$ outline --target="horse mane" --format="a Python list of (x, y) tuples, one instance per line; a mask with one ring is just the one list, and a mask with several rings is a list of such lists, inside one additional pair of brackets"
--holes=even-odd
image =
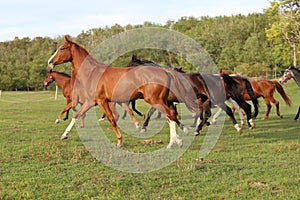
[(134, 54), (133, 53), (131, 61), (128, 63), (127, 67), (134, 66), (142, 66), (140, 65), (148, 66), (161, 67), (161, 66), (157, 64), (152, 61), (146, 60), (142, 60), (138, 59), (136, 55)]
[[(288, 69), (292, 71), (293, 71), (294, 77), (295, 82), (297, 83), (298, 87), (300, 87), (300, 70), (293, 66), (290, 66)], [(295, 72), (297, 73), (294, 73)]]
[(68, 74), (64, 72), (52, 71), (52, 73), (56, 73), (67, 77), (70, 78), (72, 77)]

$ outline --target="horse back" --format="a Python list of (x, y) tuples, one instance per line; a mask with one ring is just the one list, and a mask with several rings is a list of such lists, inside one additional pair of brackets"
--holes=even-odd
[(137, 99), (143, 97), (146, 92), (148, 96), (149, 95), (160, 95), (164, 87), (168, 87), (169, 78), (166, 72), (160, 68), (148, 66), (138, 66), (140, 67), (135, 67), (119, 68), (109, 67), (104, 71), (99, 79), (96, 91), (97, 98), (104, 98), (113, 101), (125, 102), (130, 100)]

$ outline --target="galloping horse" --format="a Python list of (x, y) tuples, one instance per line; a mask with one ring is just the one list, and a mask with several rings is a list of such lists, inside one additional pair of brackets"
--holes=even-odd
[[(289, 67), (285, 70), (283, 75), (280, 79), (279, 82), (282, 84), (286, 83), (286, 82), (292, 78), (294, 79), (300, 89), (300, 70), (299, 70), (296, 68), (292, 66), (291, 66)], [(299, 105), (298, 111), (294, 119), (296, 122), (299, 117), (300, 113), (300, 107)]]
[[(252, 117), (252, 118), (256, 118), (258, 114), (258, 103), (257, 99), (255, 95), (252, 87), (250, 81), (246, 78), (238, 75), (225, 73), (222, 70), (217, 73), (222, 74), (226, 74), (228, 75), (236, 81), (240, 87), (240, 92), (242, 96), (243, 96), (245, 100), (251, 100), (253, 104), (255, 111), (253, 116)], [(239, 116), (241, 120), (241, 124), (244, 125), (244, 117), (239, 105), (238, 104), (238, 103), (231, 98), (229, 98), (228, 101), (232, 103), (232, 112), (234, 112), (235, 108), (238, 109)], [(222, 109), (219, 109), (215, 114), (212, 121), (215, 122), (217, 117), (219, 116)], [(246, 95), (246, 99), (245, 97)]]
[[(168, 68), (164, 68), (167, 72), (175, 76), (182, 77), (182, 76), (187, 80), (189, 85), (191, 85), (190, 89), (188, 92), (197, 94), (196, 95), (198, 104), (198, 108), (196, 112), (200, 117), (201, 118), (201, 122), (194, 133), (195, 135), (199, 135), (199, 133), (202, 129), (202, 128), (206, 123), (211, 114), (209, 97), (209, 93), (205, 83), (201, 76), (196, 75), (198, 74), (190, 75), (183, 73), (179, 73), (178, 71)], [(126, 67), (130, 67), (134, 66), (135, 67), (144, 65), (148, 66), (152, 66), (156, 67), (161, 68), (161, 66), (151, 61), (138, 59), (136, 55), (133, 55), (131, 60)], [(150, 119), (152, 115), (156, 109), (152, 106), (148, 113), (145, 121), (142, 128), (141, 132), (145, 132), (148, 126)], [(177, 98), (175, 94), (171, 92), (169, 93), (168, 100), (169, 102), (176, 103), (182, 102), (181, 100)], [(179, 127), (186, 132), (187, 131), (182, 124), (179, 124)], [(174, 109), (176, 109), (175, 107), (174, 105)]]
[(55, 122), (55, 123), (59, 123), (61, 120), (64, 113), (66, 112), (66, 115), (64, 119), (63, 118), (64, 121), (68, 119), (69, 113), (69, 111), (72, 107), (72, 92), (71, 79), (70, 75), (67, 74), (62, 72), (58, 72), (54, 71), (52, 69), (48, 71), (44, 80), (43, 83), (44, 88), (47, 88), (51, 83), (55, 81), (62, 90), (64, 97), (66, 98), (67, 104), (58, 116)]
[[(64, 113), (66, 112), (66, 117), (62, 120), (67, 120), (69, 115), (69, 111), (72, 107), (72, 90), (73, 88), (71, 82), (71, 76), (65, 73), (61, 72), (53, 71), (52, 69), (47, 72), (47, 73), (45, 78), (43, 82), (43, 84), (45, 88), (55, 81), (62, 90), (64, 97), (66, 98), (67, 104), (58, 116), (55, 122), (55, 123), (59, 123), (61, 120)], [(138, 122), (134, 116), (133, 112), (131, 110), (126, 103), (119, 103), (123, 108), (127, 112), (128, 112), (132, 119), (136, 127), (138, 127)], [(119, 115), (114, 109), (114, 117), (117, 122)], [(82, 118), (82, 124), (80, 125), (80, 129), (84, 127), (84, 115)], [(113, 102), (111, 106), (110, 104), (110, 107), (114, 107)]]
[[(255, 97), (258, 98), (263, 97), (266, 105), (267, 107), (267, 111), (264, 117), (264, 119), (268, 119), (269, 117), (270, 111), (272, 107), (271, 102), (276, 106), (276, 112), (279, 117), (282, 118), (282, 115), (280, 114), (279, 105), (279, 101), (277, 101), (274, 97), (274, 93), (276, 89), (278, 93), (279, 93), (287, 105), (289, 106), (291, 105), (291, 101), (290, 99), (285, 92), (282, 86), (275, 80), (259, 80), (251, 81), (250, 79), (251, 86), (253, 89)], [(245, 80), (245, 78), (235, 74), (227, 73), (229, 72), (223, 72), (222, 70), (218, 73), (224, 73), (228, 74), (232, 77), (238, 82), (241, 83), (243, 87), (245, 87), (239, 79), (244, 78)], [(243, 96), (245, 100), (251, 100), (249, 93), (245, 92), (244, 91)], [(235, 110), (234, 106), (233, 108), (233, 112)]]
[[(122, 137), (109, 106), (109, 102), (126, 102), (142, 98), (149, 104), (157, 109), (165, 115), (170, 127), (170, 144), (166, 147), (170, 148), (175, 143), (182, 147), (182, 141), (179, 137), (176, 132), (177, 112), (169, 104), (167, 99), (169, 94), (171, 84), (173, 84), (175, 78), (164, 70), (155, 67), (147, 66), (120, 68), (115, 68), (105, 64), (100, 63), (93, 58), (84, 48), (71, 41), (65, 35), (64, 40), (64, 44), (60, 46), (54, 54), (48, 59), (48, 65), (52, 68), (62, 63), (68, 62), (72, 62), (73, 67), (73, 71), (76, 75), (76, 79), (73, 91), (73, 106), (76, 106), (78, 98), (81, 98), (82, 105), (73, 117), (71, 122), (60, 139), (66, 139), (77, 119), (80, 117), (92, 107), (97, 104), (103, 110), (116, 134), (118, 147), (122, 147)], [(187, 104), (191, 101), (188, 94), (184, 91), (183, 85), (179, 85), (176, 92)]]
[[(266, 105), (267, 105), (267, 111), (264, 117), (264, 119), (270, 118), (269, 117), (269, 115), (271, 108), (272, 107), (270, 102), (272, 102), (276, 107), (276, 112), (279, 117), (282, 118), (282, 115), (280, 114), (279, 107), (279, 101), (278, 101), (273, 97), (276, 88), (277, 91), (281, 96), (287, 105), (289, 106), (291, 105), (291, 101), (289, 97), (286, 94), (282, 86), (275, 80), (258, 80), (256, 81), (250, 81), (256, 97), (258, 98), (263, 97)], [(246, 100), (250, 100), (249, 99), (247, 95), (243, 95)]]

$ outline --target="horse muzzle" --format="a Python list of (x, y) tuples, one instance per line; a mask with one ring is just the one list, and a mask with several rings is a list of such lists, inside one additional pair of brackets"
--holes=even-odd
[(48, 62), (48, 66), (53, 69), (56, 65), (56, 63), (51, 60), (51, 61)]

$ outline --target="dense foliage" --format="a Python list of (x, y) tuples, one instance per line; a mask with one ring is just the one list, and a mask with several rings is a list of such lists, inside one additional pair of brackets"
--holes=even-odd
[[(276, 76), (276, 72), (282, 70), (283, 68), (296, 62), (294, 53), (298, 47), (298, 38), (293, 38), (293, 43), (285, 37), (291, 37), (295, 36), (287, 33), (295, 33), (290, 29), (299, 23), (299, 14), (297, 1), (284, 1), (280, 0), (271, 2), (271, 7), (261, 14), (255, 13), (247, 15), (208, 17), (195, 18), (193, 17), (183, 17), (177, 21), (169, 21), (163, 25), (146, 22), (142, 25), (133, 26), (129, 25), (123, 27), (119, 25), (102, 28), (96, 28), (82, 32), (72, 39), (84, 47), (88, 50), (92, 50), (96, 45), (118, 33), (135, 28), (154, 26), (166, 28), (171, 28), (192, 38), (204, 47), (219, 67), (225, 70), (237, 72), (245, 74), (249, 76), (261, 76), (267, 74), (271, 77)], [(56, 38), (38, 37), (33, 39), (16, 37), (13, 41), (1, 42), (0, 47), (1, 54), (0, 61), (0, 90), (38, 90), (42, 89), (42, 82), (47, 70), (47, 61), (56, 48), (62, 43), (62, 35)], [(129, 62), (131, 54), (136, 53), (140, 57), (144, 59), (152, 60), (161, 64), (176, 67), (182, 67), (187, 71), (191, 71), (191, 66), (179, 56), (166, 51), (145, 49), (131, 52), (117, 59), (113, 64), (118, 67), (125, 66)], [(283, 17), (289, 12), (283, 9), (278, 5), (291, 5), (294, 13), (291, 17), (294, 21), (289, 20), (289, 26), (283, 27), (284, 21), (280, 23), (278, 20), (287, 20)], [(66, 70), (67, 73), (71, 73), (69, 67), (64, 67), (59, 70)]]

